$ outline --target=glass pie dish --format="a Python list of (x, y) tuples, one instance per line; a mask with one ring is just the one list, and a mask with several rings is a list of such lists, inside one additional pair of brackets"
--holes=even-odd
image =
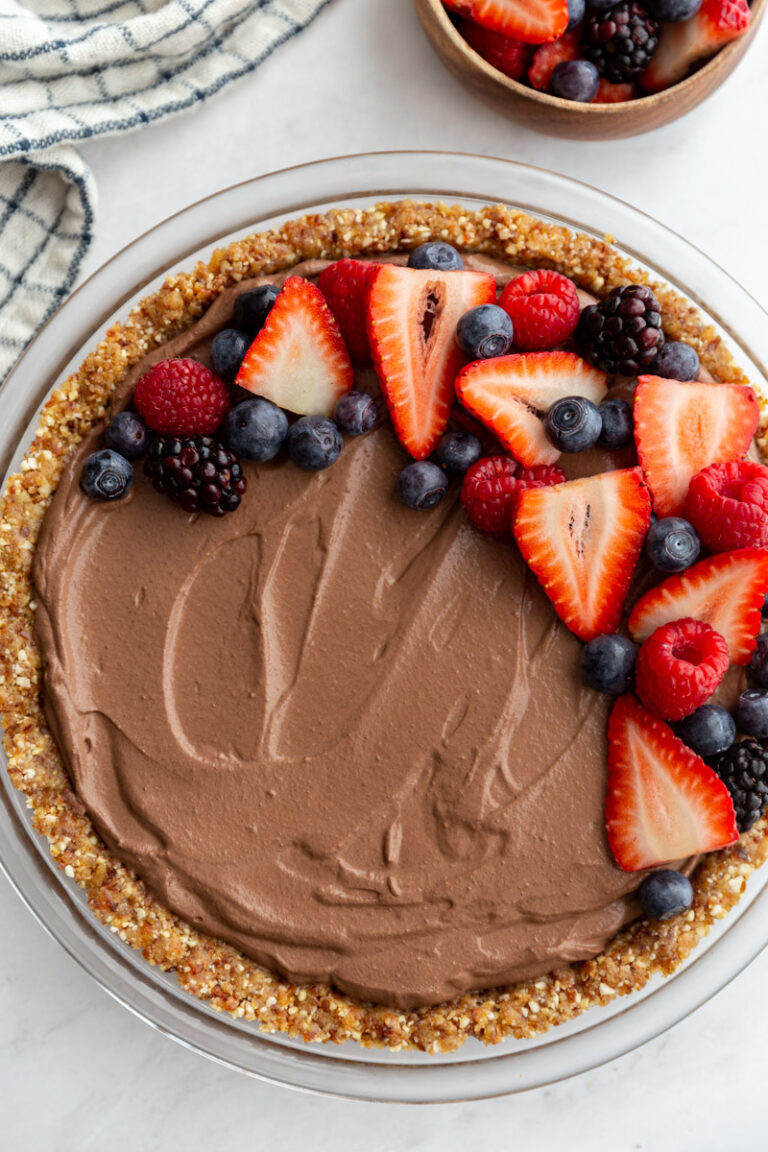
[[(181, 990), (172, 976), (152, 967), (93, 918), (81, 890), (54, 866), (46, 842), (32, 830), (23, 799), (4, 776), (0, 858), (11, 880), (40, 921), (109, 993), (166, 1034), (220, 1061), (266, 1079), (314, 1091), (373, 1100), (440, 1101), (491, 1096), (554, 1082), (625, 1052), (667, 1028), (706, 999), (742, 968), (766, 942), (755, 906), (766, 899), (762, 874), (752, 877), (742, 901), (673, 977), (650, 983), (644, 991), (596, 1009), (536, 1040), (508, 1041), (488, 1049), (470, 1040), (456, 1054), (428, 1055), (411, 1052), (372, 1051), (353, 1046), (311, 1046), (258, 1032), (257, 1026), (216, 1013)], [(279, 225), (286, 218), (342, 205), (358, 207), (405, 197), (465, 203), (469, 208), (500, 201), (595, 236), (615, 238), (619, 250), (697, 303), (731, 347), (737, 362), (762, 390), (765, 317), (758, 305), (704, 256), (645, 216), (585, 186), (521, 165), (485, 158), (432, 153), (393, 153), (344, 158), (277, 173), (228, 189), (182, 212), (130, 245), (75, 293), (34, 342), (0, 394), (3, 466), (14, 468), (31, 434), (29, 425), (39, 404), (117, 317), (159, 283), (168, 271), (187, 267), (210, 248), (249, 232)]]

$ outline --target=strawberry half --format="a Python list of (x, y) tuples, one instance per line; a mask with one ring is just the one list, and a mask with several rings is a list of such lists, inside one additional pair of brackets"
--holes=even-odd
[(621, 619), (623, 607), (650, 522), (650, 498), (639, 467), (604, 473), (550, 487), (528, 488), (521, 493), (513, 529), (521, 552), (567, 627), (586, 643), (601, 633), (616, 631)]
[(607, 376), (570, 352), (554, 351), (517, 354), (471, 363), (462, 370), (456, 381), (456, 392), (463, 405), (494, 433), (504, 446), (526, 467), (553, 464), (561, 454), (546, 435), (543, 419), (550, 406), (557, 400), (574, 395), (582, 395), (598, 405), (606, 393)]
[(511, 79), (520, 80), (524, 78), (532, 52), (530, 45), (504, 36), (471, 20), (463, 19), (457, 28), (470, 47), (492, 66)]
[(337, 324), (319, 288), (301, 277), (288, 277), (262, 328), (247, 352), (236, 378), (237, 385), (272, 401), (280, 407), (297, 414), (332, 416), (337, 399), (352, 387), (354, 380), (353, 368)]
[(654, 376), (641, 376), (635, 394), (634, 410), (635, 434), (638, 456), (652, 494), (655, 513), (661, 517), (683, 515), (690, 479), (709, 464), (741, 459), (747, 451), (758, 426), (759, 408), (755, 394), (751, 388), (742, 385), (726, 383), (681, 382)]
[(368, 309), (368, 334), (374, 364), (398, 438), (409, 453), (417, 459), (423, 459), (431, 453), (445, 430), (454, 398), (454, 379), (464, 359), (456, 343), (455, 334), (459, 318), (472, 307), (496, 301), (496, 290), (494, 276), (481, 272), (416, 270), (387, 264), (380, 266), (371, 284)]
[(565, 32), (568, 21), (568, 0), (444, 0), (445, 6), (504, 36), (531, 44), (540, 44), (556, 39)]
[(702, 58), (713, 54), (721, 47), (745, 33), (751, 23), (751, 11), (747, 0), (703, 0), (701, 7), (689, 20), (663, 24), (659, 45), (648, 68), (641, 74), (640, 83), (647, 92), (656, 93), (684, 79), (692, 65)]
[(320, 272), (317, 283), (338, 325), (350, 356), (354, 361), (363, 362), (371, 359), (367, 333), (367, 314), (369, 290), (378, 265), (351, 259), (343, 259), (330, 264)]
[(608, 770), (605, 818), (606, 833), (610, 848), (620, 868), (633, 872), (723, 848), (739, 840), (734, 808), (728, 788), (709, 766), (675, 736), (668, 725), (648, 711), (630, 695), (624, 695), (614, 704), (608, 727)]
[(671, 622), (689, 618), (707, 623), (726, 640), (731, 663), (746, 665), (755, 647), (761, 619), (761, 610), (768, 587), (768, 550), (748, 548), (720, 554), (700, 561), (684, 572), (671, 576), (640, 598), (629, 616), (628, 627), (633, 639), (644, 642), (658, 627)]

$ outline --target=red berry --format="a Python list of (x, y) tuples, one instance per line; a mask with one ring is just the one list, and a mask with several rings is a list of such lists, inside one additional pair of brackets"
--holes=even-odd
[(691, 480), (687, 498), (686, 515), (696, 529), (703, 544), (709, 551), (717, 553), (748, 547), (768, 547), (768, 467), (750, 460), (727, 463), (714, 463), (698, 472)]
[(367, 331), (367, 312), (370, 287), (378, 267), (376, 263), (347, 259), (343, 259), (327, 266), (318, 276), (318, 284), (339, 326), (350, 357), (358, 362), (371, 359)]
[(557, 465), (540, 465), (529, 468), (521, 468), (516, 478), (515, 508), (523, 489), (547, 487), (567, 482), (567, 478), (564, 472)]
[(635, 676), (637, 693), (643, 703), (667, 720), (679, 720), (690, 714), (710, 697), (724, 677), (729, 665), (728, 647), (725, 639), (708, 624), (690, 617), (660, 626), (641, 647), (636, 661)]
[(512, 517), (517, 496), (517, 462), (507, 456), (494, 456), (480, 459), (468, 469), (463, 480), (461, 499), (470, 522), (476, 527), (497, 539), (510, 540), (512, 535)]
[(536, 48), (528, 74), (528, 78), (532, 87), (540, 91), (548, 92), (554, 68), (560, 63), (582, 59), (580, 36), (578, 28), (567, 32), (555, 40)]
[(574, 332), (580, 316), (580, 302), (575, 285), (566, 277), (554, 271), (540, 269), (524, 273), (510, 281), (502, 292), (499, 303), (507, 312), (513, 321), (515, 346), (525, 351), (554, 349)]
[(140, 378), (136, 385), (134, 399), (136, 406), (147, 425), (156, 432), (178, 436), (211, 435), (216, 432), (230, 406), (229, 392), (224, 382), (203, 364), (191, 359), (169, 359), (158, 363)]
[(532, 49), (530, 45), (505, 36), (468, 19), (460, 19), (458, 29), (466, 41), (479, 55), (500, 72), (514, 80), (520, 80), (524, 77), (531, 57)]

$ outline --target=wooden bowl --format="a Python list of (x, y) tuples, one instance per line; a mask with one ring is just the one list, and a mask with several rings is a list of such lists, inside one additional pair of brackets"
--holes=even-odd
[(554, 135), (571, 138), (600, 140), (621, 138), (642, 133), (669, 123), (693, 109), (718, 88), (734, 69), (751, 42), (765, 10), (768, 0), (752, 0), (753, 19), (747, 33), (723, 48), (701, 68), (679, 83), (662, 92), (619, 104), (592, 105), (575, 103), (537, 91), (507, 77), (489, 64), (469, 46), (457, 30), (440, 0), (413, 0), (423, 27), (444, 64), (463, 82), (494, 102), (501, 110), (532, 128)]

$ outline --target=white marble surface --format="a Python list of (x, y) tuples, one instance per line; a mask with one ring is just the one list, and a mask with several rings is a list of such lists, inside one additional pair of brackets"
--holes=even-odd
[[(2, 1078), (0, 1148), (29, 1150), (228, 1149), (313, 1149), (331, 1152), (460, 1149), (464, 1152), (506, 1146), (548, 1152), (720, 1151), (727, 1145), (748, 1152), (764, 1147), (764, 1030), (768, 1024), (766, 953), (723, 993), (670, 1033), (620, 1061), (552, 1089), (502, 1101), (424, 1109), (350, 1104), (294, 1095), (216, 1067), (154, 1033), (99, 991), (34, 922), (7, 885), (0, 879), (0, 929), (4, 943), (0, 965), (0, 1072)], [(142, 231), (191, 201), (228, 184), (282, 166), (331, 155), (383, 148), (439, 148), (515, 157), (583, 179), (644, 208), (702, 247), (768, 305), (764, 281), (768, 244), (764, 222), (768, 164), (765, 111), (768, 106), (767, 27), (724, 91), (686, 119), (654, 134), (620, 143), (586, 144), (535, 136), (501, 117), (456, 85), (430, 52), (407, 0), (334, 0), (312, 28), (278, 52), (257, 73), (189, 117), (147, 129), (129, 139), (92, 142), (85, 149), (101, 187), (100, 231), (88, 263), (91, 270)]]

